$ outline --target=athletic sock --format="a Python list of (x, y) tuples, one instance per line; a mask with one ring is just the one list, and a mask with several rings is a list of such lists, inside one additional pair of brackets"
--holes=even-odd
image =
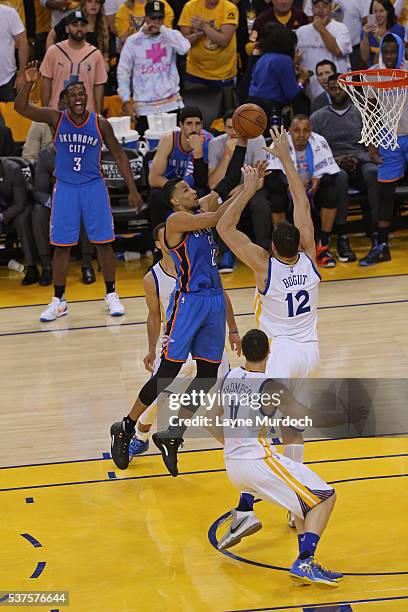
[(106, 290), (106, 294), (112, 293), (115, 292), (115, 281), (105, 281)]
[(133, 435), (136, 423), (136, 421), (135, 421), (128, 416), (127, 416), (123, 418), (122, 422), (122, 426), (125, 432), (129, 434), (129, 435)]
[(236, 509), (239, 511), (243, 511), (245, 512), (252, 511), (253, 509), (254, 500), (254, 496), (251, 494), (244, 492), (240, 494), (240, 498), (239, 503)]
[(61, 300), (64, 296), (65, 292), (65, 285), (54, 285), (54, 296)]
[(320, 536), (311, 532), (305, 532), (301, 541), (300, 546), (300, 551), (299, 558), (302, 560), (315, 555), (317, 545), (320, 539)]
[(384, 243), (388, 244), (388, 240), (390, 231), (390, 227), (381, 227), (379, 228), (378, 229), (378, 244), (380, 245)]
[(304, 459), (304, 444), (289, 444), (284, 446), (284, 451), (283, 453), (285, 457), (289, 458), (298, 463), (303, 463)]
[(298, 541), (299, 555), (301, 554), (302, 542), (303, 542), (304, 534), (299, 534), (297, 535)]
[(139, 421), (137, 421), (136, 428), (136, 435), (137, 439), (143, 441), (144, 443), (148, 439), (150, 431), (144, 432), (140, 431), (139, 426)]
[(323, 231), (323, 229), (320, 233), (320, 242), (321, 246), (325, 247), (329, 245), (330, 238), (331, 232)]

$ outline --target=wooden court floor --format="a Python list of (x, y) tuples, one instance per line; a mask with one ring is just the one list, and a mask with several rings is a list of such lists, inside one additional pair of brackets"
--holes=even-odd
[[(31, 307), (17, 290), (10, 290), (0, 314), (1, 387), (0, 502), (0, 590), (70, 591), (70, 606), (21, 607), (22, 611), (40, 609), (79, 612), (231, 611), (238, 612), (261, 610), (408, 611), (408, 524), (405, 511), (408, 506), (408, 441), (401, 436), (346, 440), (307, 441), (305, 461), (337, 489), (338, 501), (332, 520), (320, 544), (319, 556), (323, 564), (347, 573), (343, 584), (336, 590), (294, 586), (286, 572), (296, 554), (296, 537), (286, 524), (284, 510), (261, 502), (255, 508), (265, 527), (223, 555), (214, 548), (223, 530), (222, 517), (236, 504), (237, 494), (226, 476), (219, 444), (210, 440), (188, 440), (179, 461), (181, 474), (177, 479), (170, 478), (155, 451), (134, 460), (126, 472), (118, 472), (109, 457), (109, 424), (126, 414), (146, 374), (141, 363), (146, 347), (146, 312), (143, 297), (124, 298), (128, 314), (121, 320), (110, 319), (101, 300), (94, 300), (77, 285), (79, 302), (69, 303), (69, 315), (49, 325), (39, 323), (38, 316), (50, 293), (31, 292)], [(322, 284), (320, 292), (319, 327), (323, 376), (406, 378), (408, 370), (408, 269), (403, 267), (381, 266), (366, 279), (337, 269), (337, 277)], [(228, 282), (240, 332), (253, 327), (251, 277), (241, 267)]]

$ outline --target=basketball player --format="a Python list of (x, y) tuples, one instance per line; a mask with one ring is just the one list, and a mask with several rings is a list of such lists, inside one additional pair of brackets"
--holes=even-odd
[[(290, 576), (304, 583), (337, 587), (339, 581), (343, 578), (342, 574), (323, 569), (315, 559), (316, 548), (330, 517), (336, 498), (334, 489), (306, 466), (278, 453), (264, 435), (262, 421), (264, 416), (272, 418), (277, 411), (271, 400), (279, 394), (279, 407), (282, 414), (297, 419), (307, 416), (313, 419), (313, 425), (322, 425), (325, 415), (307, 409), (293, 398), (287, 390), (282, 390), (282, 384), (267, 378), (265, 373), (269, 352), (269, 341), (267, 335), (260, 330), (250, 330), (242, 339), (242, 349), (246, 365), (232, 369), (222, 383), (221, 394), (223, 401), (224, 458), (228, 477), (239, 490), (251, 491), (252, 495), (287, 508), (295, 515), (299, 549), (299, 555), (290, 568)], [(349, 421), (349, 415), (338, 415), (338, 423)], [(230, 420), (231, 414), (236, 421), (233, 426)], [(262, 405), (259, 409), (259, 397), (263, 397)]]
[[(177, 275), (176, 287), (169, 306), (161, 362), (156, 374), (144, 385), (129, 414), (120, 422), (111, 425), (111, 452), (113, 460), (119, 469), (126, 469), (129, 462), (128, 452), (137, 419), (179, 373), (190, 353), (196, 362), (197, 374), (185, 392), (208, 392), (214, 385), (224, 349), (226, 321), (226, 311), (225, 298), (217, 266), (217, 245), (212, 231), (229, 205), (229, 200), (219, 205), (239, 183), (246, 150), (246, 139), (240, 137), (229, 164), (226, 175), (211, 193), (199, 200), (196, 193), (184, 180), (178, 178), (169, 180), (162, 188), (163, 201), (175, 211), (166, 220), (165, 241), (175, 264)], [(165, 431), (153, 434), (152, 439), (161, 452), (166, 467), (173, 476), (177, 476), (177, 449), (182, 443), (185, 429), (184, 418), (191, 418), (198, 407), (191, 405), (180, 410), (174, 424)], [(256, 170), (261, 177), (265, 171), (265, 163)], [(238, 192), (244, 191), (245, 187), (239, 187)]]
[[(297, 173), (290, 154), (286, 132), (275, 127), (271, 132), (274, 146), (269, 151), (281, 161), (287, 178), (294, 205), (294, 224), (280, 223), (275, 227), (272, 237), (271, 253), (254, 243), (244, 234), (237, 230), (237, 225), (245, 205), (244, 201), (235, 200), (217, 226), (217, 230), (224, 241), (240, 259), (254, 271), (257, 289), (255, 314), (259, 326), (274, 343), (267, 365), (267, 375), (274, 378), (291, 379), (290, 388), (297, 398), (301, 397), (304, 378), (310, 377), (317, 371), (319, 363), (319, 352), (317, 332), (317, 300), (320, 277), (315, 265), (314, 229), (310, 213), (310, 206), (302, 180)], [(239, 504), (235, 510), (236, 518), (223, 542), (226, 547), (232, 546), (261, 525), (253, 513), (253, 496), (243, 492)], [(300, 463), (304, 460), (304, 446), (302, 430), (289, 427), (281, 427), (285, 456)], [(294, 528), (294, 516), (289, 516), (289, 524)]]
[[(156, 248), (162, 252), (162, 259), (150, 269), (144, 278), (143, 285), (148, 311), (147, 323), (148, 343), (149, 349), (143, 361), (146, 369), (154, 374), (160, 365), (160, 358), (155, 355), (161, 329), (161, 323), (165, 321), (165, 317), (169, 304), (171, 296), (175, 290), (177, 275), (174, 263), (164, 241), (165, 222), (153, 229)], [(129, 455), (133, 456), (147, 452), (149, 445), (149, 433), (157, 414), (157, 404), (153, 403), (139, 418), (135, 428), (135, 435), (129, 447)], [(231, 349), (236, 351), (239, 357), (241, 352), (241, 342), (237, 328), (231, 302), (227, 293), (224, 291), (226, 302), (226, 315)], [(191, 355), (180, 371), (178, 378), (186, 379), (192, 376), (195, 370), (195, 363)], [(222, 361), (218, 370), (218, 378), (224, 378), (230, 369), (227, 354), (224, 349)], [(176, 389), (180, 393), (186, 389)], [(168, 391), (173, 392), (171, 386)]]
[(95, 243), (106, 287), (105, 300), (111, 316), (121, 316), (126, 312), (115, 290), (115, 258), (111, 244), (115, 238), (107, 188), (102, 176), (100, 164), (101, 149), (104, 142), (111, 152), (126, 182), (129, 192), (129, 203), (137, 209), (143, 202), (136, 189), (128, 159), (115, 137), (109, 122), (95, 113), (87, 110), (87, 95), (83, 82), (70, 83), (66, 88), (67, 110), (62, 112), (49, 108), (40, 108), (29, 103), (29, 92), (40, 76), (35, 62), (30, 62), (25, 69), (26, 84), (21, 89), (15, 102), (15, 111), (32, 120), (48, 124), (55, 135), (54, 140), (56, 152), (56, 183), (53, 194), (53, 203), (50, 225), (50, 241), (55, 247), (53, 259), (53, 275), (55, 296), (40, 318), (44, 323), (68, 314), (65, 289), (71, 246), (78, 242), (82, 218), (90, 242)]

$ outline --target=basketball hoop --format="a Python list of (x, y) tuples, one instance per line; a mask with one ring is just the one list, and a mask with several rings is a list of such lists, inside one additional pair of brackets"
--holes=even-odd
[(350, 72), (342, 75), (338, 78), (339, 86), (348, 93), (352, 101), (361, 113), (362, 119), (361, 143), (367, 145), (381, 146), (386, 149), (395, 150), (398, 146), (398, 126), (404, 107), (408, 89), (408, 71), (397, 69), (371, 69)]

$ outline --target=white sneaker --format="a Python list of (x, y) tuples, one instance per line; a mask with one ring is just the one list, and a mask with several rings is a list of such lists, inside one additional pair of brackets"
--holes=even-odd
[(108, 307), (111, 316), (121, 316), (125, 314), (125, 307), (121, 303), (118, 295), (115, 291), (105, 296), (105, 301)]
[(244, 536), (245, 537), (254, 534), (262, 528), (262, 524), (252, 511), (240, 511), (233, 509), (231, 513), (233, 519), (224, 535), (218, 543), (218, 550), (224, 550), (238, 544)]
[(53, 297), (51, 302), (46, 309), (41, 313), (40, 318), (40, 322), (49, 322), (54, 320), (60, 317), (68, 314), (67, 306), (67, 302), (56, 297)]

